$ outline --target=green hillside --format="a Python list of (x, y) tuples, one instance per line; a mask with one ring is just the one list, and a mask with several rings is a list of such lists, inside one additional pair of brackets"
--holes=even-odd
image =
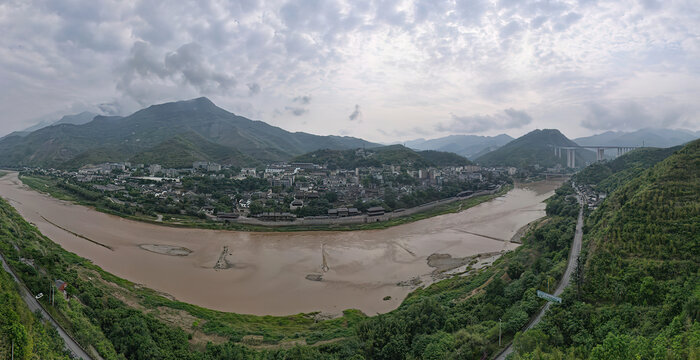
[[(523, 335), (515, 342), (522, 359), (540, 358), (554, 359), (570, 353), (576, 358), (605, 359), (698, 359), (700, 355), (700, 140), (696, 140), (640, 174), (630, 172), (617, 188), (588, 219), (584, 231), (583, 272), (576, 285), (565, 292), (563, 306), (554, 307), (538, 328)], [(653, 158), (662, 152), (650, 150), (629, 158)], [(603, 175), (598, 179), (599, 183), (626, 171), (622, 170), (607, 177)], [(635, 161), (621, 161), (618, 165), (635, 167)]]
[[(579, 146), (567, 138), (556, 129), (537, 129), (512, 141), (493, 151), (478, 157), (475, 161), (480, 164), (488, 166), (510, 166), (522, 168), (538, 164), (543, 167), (552, 167), (557, 164), (566, 167), (566, 154), (563, 149), (561, 157), (555, 156), (554, 151), (554, 146)], [(576, 164), (579, 168), (587, 163), (595, 161), (595, 155), (592, 151), (586, 150), (576, 150)]]
[[(274, 161), (287, 160), (296, 155), (323, 148), (336, 149), (345, 149), (377, 146), (363, 140), (351, 137), (321, 136), (300, 132), (292, 133), (259, 121), (253, 121), (221, 109), (204, 97), (192, 100), (154, 105), (125, 117), (108, 117), (98, 116), (92, 121), (84, 125), (61, 124), (40, 129), (24, 137), (10, 136), (0, 140), (0, 166), (13, 166), (74, 167), (86, 164), (107, 161), (125, 161), (179, 135), (194, 133), (211, 143), (237, 150), (241, 153), (262, 161)], [(220, 157), (218, 148), (211, 154), (207, 153), (206, 157)], [(232, 159), (240, 158), (237, 154), (232, 154)]]
[(136, 163), (151, 164), (156, 163), (168, 167), (176, 168), (191, 167), (193, 162), (198, 161), (211, 161), (219, 163), (230, 164), (241, 167), (246, 166), (256, 166), (262, 163), (250, 156), (241, 153), (240, 151), (210, 142), (193, 132), (188, 132), (174, 137), (163, 142), (150, 149), (141, 152), (130, 158), (131, 163)]
[(591, 185), (601, 192), (610, 192), (614, 190), (623, 183), (642, 174), (646, 170), (669, 156), (682, 147), (678, 146), (671, 148), (640, 148), (619, 157), (611, 161), (593, 163), (576, 174), (573, 179), (576, 183), (586, 185)]
[(71, 359), (63, 350), (64, 343), (54, 328), (31, 312), (20, 296), (17, 285), (8, 273), (0, 267), (0, 358), (9, 360), (14, 351), (14, 359)]
[(417, 152), (401, 145), (386, 146), (367, 149), (337, 150), (323, 149), (295, 157), (292, 161), (301, 162), (309, 162), (324, 165), (331, 169), (354, 169), (358, 167), (380, 167), (383, 165), (398, 165), (413, 169), (424, 168), (434, 166), (436, 167), (469, 165), (471, 162), (462, 156), (452, 153), (430, 150)]

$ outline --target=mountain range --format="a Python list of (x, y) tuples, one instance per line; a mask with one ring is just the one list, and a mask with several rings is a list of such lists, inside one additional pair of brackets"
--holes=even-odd
[(68, 124), (81, 125), (92, 121), (97, 114), (90, 112), (86, 111), (76, 114), (63, 116), (61, 119), (52, 121), (50, 120), (45, 120), (23, 130), (13, 132), (3, 137), (0, 137), (0, 141), (1, 140), (7, 137), (14, 136), (25, 136), (33, 132), (49, 126), (63, 124)]
[[(577, 147), (577, 144), (562, 134), (559, 130), (553, 129), (537, 129), (518, 138), (495, 150), (485, 154), (475, 159), (477, 163), (488, 166), (502, 166), (525, 167), (538, 164), (543, 167), (552, 167), (558, 164), (566, 167), (566, 154), (563, 150), (561, 157), (554, 155), (554, 146)], [(582, 166), (588, 163), (595, 161), (596, 156), (592, 151), (586, 150), (576, 150), (576, 162), (577, 166)]]
[(188, 166), (195, 160), (228, 162), (235, 165), (288, 160), (297, 155), (320, 149), (346, 149), (374, 147), (378, 145), (361, 139), (343, 136), (323, 136), (300, 132), (289, 132), (261, 121), (254, 121), (219, 108), (208, 99), (202, 98), (150, 106), (125, 117), (109, 116), (96, 116), (92, 121), (80, 125), (61, 123), (40, 129), (24, 136), (14, 135), (0, 139), (0, 166), (34, 166), (68, 168), (76, 168), (86, 164), (110, 161), (138, 160), (144, 162), (165, 161), (164, 154), (171, 150), (177, 151), (177, 159), (168, 164), (174, 166)]
[(433, 139), (417, 139), (405, 142), (404, 145), (407, 147), (418, 150), (433, 150), (451, 152), (461, 155), (469, 159), (474, 159), (486, 153), (494, 150), (513, 140), (513, 138), (505, 134), (494, 136), (460, 135), (451, 135), (444, 137)]
[(642, 146), (664, 148), (681, 145), (694, 140), (700, 137), (700, 132), (695, 132), (687, 130), (676, 129), (646, 128), (631, 132), (610, 131), (591, 136), (574, 139), (577, 144), (584, 146), (596, 145), (609, 146)]

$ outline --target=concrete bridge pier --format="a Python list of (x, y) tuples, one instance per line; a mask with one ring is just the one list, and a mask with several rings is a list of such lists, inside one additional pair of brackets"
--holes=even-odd
[(567, 151), (567, 167), (572, 168), (576, 167), (575, 166), (575, 149), (573, 149), (569, 148), (571, 149), (566, 149)]
[(597, 148), (596, 150), (597, 157), (597, 161), (602, 161), (604, 158), (604, 148)]

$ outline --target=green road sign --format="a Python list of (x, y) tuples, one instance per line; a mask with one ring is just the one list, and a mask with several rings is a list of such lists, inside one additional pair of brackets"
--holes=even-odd
[(537, 296), (551, 302), (561, 303), (562, 302), (561, 298), (555, 296), (539, 290), (537, 292)]

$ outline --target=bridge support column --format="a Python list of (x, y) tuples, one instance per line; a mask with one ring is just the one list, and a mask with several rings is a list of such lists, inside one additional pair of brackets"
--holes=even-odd
[(575, 166), (575, 149), (566, 149), (567, 151), (567, 167), (572, 168), (576, 167)]
[(604, 148), (598, 148), (597, 151), (597, 161), (602, 161), (604, 158)]

